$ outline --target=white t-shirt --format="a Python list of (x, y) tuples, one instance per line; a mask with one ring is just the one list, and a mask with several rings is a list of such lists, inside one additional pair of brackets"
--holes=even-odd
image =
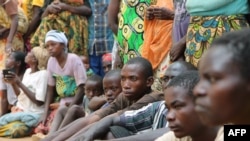
[[(47, 90), (47, 84), (48, 78), (47, 71), (45, 70), (38, 71), (34, 73), (30, 73), (32, 69), (28, 68), (25, 73), (23, 77), (22, 83), (27, 87), (33, 92), (35, 93), (35, 96), (36, 100), (43, 101), (45, 101), (45, 98)], [(22, 90), (18, 97), (17, 107), (22, 109), (25, 112), (30, 112), (38, 114), (42, 114), (44, 111), (44, 104), (43, 106), (39, 106), (34, 103), (25, 95), (23, 91)]]
[(14, 105), (15, 105), (17, 101), (17, 97), (12, 86), (9, 84), (4, 82), (3, 79), (3, 75), (4, 74), (0, 73), (0, 90), (6, 90), (7, 94), (7, 99), (9, 104)]

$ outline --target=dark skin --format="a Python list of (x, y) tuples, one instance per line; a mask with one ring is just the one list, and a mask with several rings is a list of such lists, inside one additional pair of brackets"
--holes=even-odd
[(47, 16), (49, 14), (57, 14), (63, 11), (68, 11), (72, 13), (73, 14), (77, 14), (83, 16), (90, 16), (92, 12), (90, 8), (89, 7), (85, 5), (79, 6), (72, 6), (62, 2), (58, 1), (55, 1), (49, 5), (46, 9), (42, 15), (42, 18)]
[(223, 48), (225, 47), (221, 45), (210, 49), (204, 55), (202, 59), (199, 68), (200, 72), (200, 81), (196, 86), (194, 90), (194, 94), (196, 98), (196, 105), (195, 109), (199, 114), (202, 121), (208, 125), (219, 125), (227, 123), (240, 124), (250, 124), (250, 112), (249, 114), (250, 106), (249, 100), (250, 98), (250, 85), (249, 81), (244, 78), (241, 73), (238, 66), (237, 61), (233, 60), (233, 54), (229, 51)]
[(186, 47), (186, 36), (185, 36), (178, 42), (173, 44), (172, 48), (170, 50), (170, 60), (173, 62), (180, 60), (184, 60), (184, 54)]
[[(52, 41), (48, 41), (46, 44), (46, 47), (50, 55), (56, 58), (57, 61), (61, 67), (62, 68), (63, 68), (66, 62), (68, 54), (66, 52), (65, 54), (64, 48), (65, 48), (64, 44)], [(48, 85), (47, 90), (46, 100), (45, 105), (45, 112), (43, 116), (42, 122), (45, 126), (46, 118), (47, 118), (50, 106), (50, 105), (53, 101), (53, 99), (56, 93), (55, 92), (55, 86), (52, 86)], [(75, 105), (73, 104), (79, 105), (82, 101), (84, 94), (84, 84), (80, 84), (77, 88), (73, 101), (68, 105), (70, 106)]]
[(149, 20), (157, 19), (160, 20), (173, 20), (174, 16), (174, 12), (164, 7), (152, 6), (151, 6), (147, 8), (146, 13), (146, 19)]
[[(150, 93), (151, 91), (151, 86), (153, 82), (153, 78), (154, 77), (150, 76), (146, 78), (143, 74), (143, 70), (140, 65), (136, 64), (130, 64), (124, 66), (121, 72), (121, 83), (124, 96), (125, 96), (130, 99), (128, 100), (135, 101), (139, 99), (146, 93)], [(86, 117), (79, 119), (71, 124), (60, 130), (51, 136), (47, 137), (43, 140), (49, 141), (54, 140), (56, 141), (63, 140), (67, 139), (73, 135), (83, 133), (88, 129), (88, 125), (89, 125), (102, 119), (98, 116), (100, 115), (94, 114), (94, 113)], [(109, 116), (113, 116), (114, 114), (113, 115), (109, 115)], [(105, 109), (101, 109), (99, 110), (103, 110)], [(71, 130), (66, 130), (69, 129)]]
[[(16, 61), (13, 55), (13, 53), (11, 53), (9, 57), (6, 60), (6, 65), (5, 63), (6, 68), (14, 68), (15, 72), (20, 79), (22, 80), (24, 72), (21, 70), (20, 69), (21, 63), (20, 61)], [(0, 90), (1, 96), (0, 100), (1, 105), (0, 108), (1, 106), (1, 111), (0, 116), (8, 112), (8, 106), (9, 106), (7, 98), (7, 90)], [(19, 88), (18, 90), (15, 91), (15, 94), (19, 94), (20, 92)]]
[[(118, 29), (118, 15), (120, 7), (120, 0), (110, 0), (110, 3), (108, 7), (108, 24), (114, 34), (117, 35)], [(118, 53), (118, 50), (115, 55), (114, 66), (114, 68), (120, 68), (122, 66), (122, 62), (120, 57)]]
[(24, 41), (26, 41), (31, 34), (34, 33), (38, 26), (39, 26), (41, 14), (40, 15), (41, 11), (41, 7), (35, 6), (34, 5), (32, 9), (33, 13), (32, 18), (31, 20), (27, 31), (23, 36)]
[[(44, 104), (44, 102), (35, 99), (35, 93), (29, 90), (29, 88), (27, 87), (22, 83), (20, 78), (14, 72), (10, 72), (10, 74), (6, 75), (4, 79), (6, 83), (10, 83), (12, 86), (14, 90), (17, 95), (21, 92), (20, 91), (19, 89), (21, 89), (28, 98), (34, 103), (38, 106), (40, 106)], [(39, 71), (38, 66), (38, 61), (33, 54), (31, 50), (30, 54), (29, 52), (25, 58), (25, 62), (29, 65), (31, 69), (31, 73), (33, 73)]]
[(167, 115), (166, 117), (169, 123), (169, 127), (174, 133), (176, 137), (181, 138), (186, 136), (190, 136), (191, 137), (193, 141), (202, 141), (200, 140), (209, 141), (213, 141), (215, 138), (217, 134), (218, 128), (216, 127), (208, 127), (203, 124), (200, 120), (198, 115), (195, 111), (195, 105), (194, 101), (193, 96), (189, 95), (188, 93), (188, 89), (178, 86), (175, 87), (171, 86), (164, 90), (165, 96), (165, 102), (166, 106), (168, 109)]

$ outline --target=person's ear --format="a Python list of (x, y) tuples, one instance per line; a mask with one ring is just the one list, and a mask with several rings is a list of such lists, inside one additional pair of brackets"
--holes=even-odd
[(152, 84), (153, 86), (154, 80), (153, 76), (149, 76), (147, 79), (147, 84), (145, 84), (149, 87), (151, 87)]

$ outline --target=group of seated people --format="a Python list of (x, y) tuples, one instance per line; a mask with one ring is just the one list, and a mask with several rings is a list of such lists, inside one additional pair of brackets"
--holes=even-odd
[[(136, 57), (131, 59), (120, 69), (107, 68), (104, 77), (89, 73), (89, 68), (85, 58), (68, 52), (67, 48), (68, 40), (63, 32), (52, 30), (47, 32), (45, 38), (45, 48), (35, 47), (26, 55), (21, 52), (13, 51), (6, 61), (6, 69), (2, 71), (0, 84), (1, 92), (1, 112), (5, 111), (0, 118), (0, 137), (7, 137), (16, 138), (33, 135), (32, 140), (53, 141), (67, 140), (71, 141), (80, 140), (87, 141), (98, 140), (129, 141), (127, 140), (186, 141), (192, 140), (197, 141), (223, 141), (223, 125), (230, 124), (249, 124), (249, 111), (250, 77), (249, 73), (250, 69), (250, 43), (248, 39), (250, 35), (250, 29), (245, 29), (239, 31), (229, 32), (214, 40), (210, 47), (201, 59), (198, 68), (184, 61), (176, 61), (169, 66), (161, 78), (162, 91), (155, 91), (151, 87), (154, 82), (152, 65), (148, 60), (142, 57)], [(103, 61), (111, 61), (109, 56), (104, 55)]]

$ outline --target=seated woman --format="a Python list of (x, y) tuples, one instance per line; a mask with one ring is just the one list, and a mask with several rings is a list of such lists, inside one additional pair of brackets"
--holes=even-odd
[(12, 51), (15, 50), (23, 51), (24, 47), (22, 36), (27, 30), (28, 26), (28, 20), (21, 8), (18, 7), (18, 5), (17, 0), (0, 0), (0, 27), (0, 69), (3, 69), (6, 56), (8, 54)]
[(87, 20), (86, 16), (88, 16), (91, 14), (91, 10), (89, 5), (88, 0), (85, 1), (81, 0), (66, 0), (58, 1), (60, 0), (55, 0), (47, 7), (42, 16), (42, 20), (39, 26), (31, 39), (31, 44), (32, 46), (36, 46), (45, 47), (44, 43), (45, 37), (45, 35), (48, 31), (56, 29), (56, 30), (61, 31), (65, 33), (67, 37), (69, 42), (68, 43), (69, 52), (71, 52), (80, 55), (87, 55), (88, 33)]
[(44, 106), (43, 106), (45, 99), (47, 87), (47, 77), (48, 79), (46, 68), (48, 58), (48, 54), (46, 50), (41, 48), (33, 48), (30, 53), (27, 54), (25, 58), (25, 62), (31, 67), (26, 70), (22, 82), (20, 79), (14, 72), (10, 72), (4, 76), (4, 81), (12, 86), (15, 92), (18, 96), (18, 100), (16, 106), (12, 107), (10, 114), (5, 115), (0, 118), (0, 122), (2, 126), (0, 128), (0, 136), (5, 137), (10, 137), (15, 138), (30, 135), (32, 127), (36, 126), (40, 117), (44, 111)]
[(67, 47), (68, 41), (64, 33), (56, 30), (50, 30), (46, 35), (45, 39), (45, 43), (51, 57), (48, 62), (48, 69), (47, 67), (48, 75), (48, 90), (46, 99), (44, 115), (43, 116), (41, 126), (49, 127), (45, 131), (41, 131), (45, 134), (47, 134), (48, 130), (53, 119), (54, 115), (49, 116), (49, 112), (57, 107), (54, 105), (50, 105), (54, 102), (53, 99), (55, 97), (59, 97), (59, 102), (60, 106), (66, 106), (70, 107), (75, 104), (77, 105), (81, 104), (84, 94), (84, 85), (87, 78), (85, 69), (81, 60), (77, 55), (72, 53), (68, 53), (68, 49)]
[[(16, 105), (17, 100), (17, 96), (13, 89), (13, 87), (9, 84), (4, 82), (3, 75), (4, 74), (0, 73), (0, 95), (1, 93), (0, 102), (1, 106), (0, 104), (1, 109), (0, 116), (4, 115), (5, 114), (9, 111), (11, 107)], [(25, 57), (25, 53), (20, 51), (13, 51), (15, 52), (11, 52), (11, 53), (6, 60), (5, 65), (6, 68), (15, 72), (20, 79), (22, 80), (24, 74), (26, 69)]]

